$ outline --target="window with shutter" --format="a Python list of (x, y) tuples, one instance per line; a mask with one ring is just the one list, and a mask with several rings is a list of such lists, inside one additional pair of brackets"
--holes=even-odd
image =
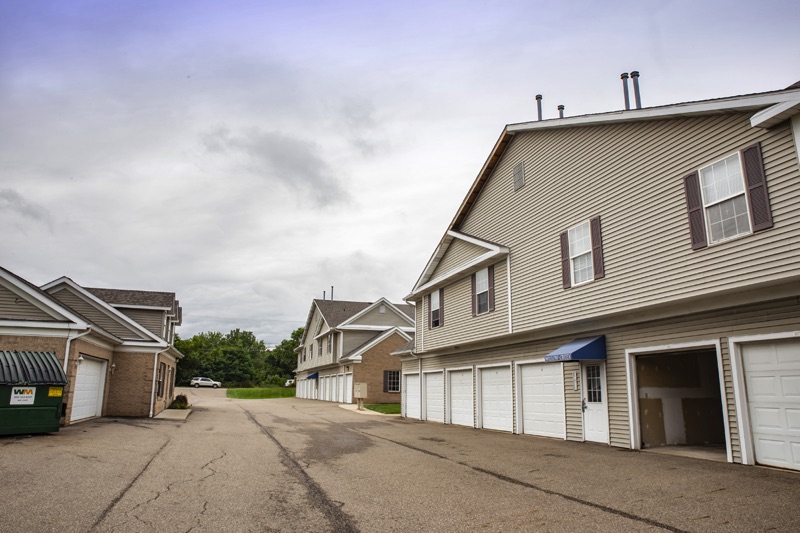
[(738, 237), (771, 228), (773, 224), (760, 146), (755, 144), (699, 169), (684, 178), (684, 183), (692, 249), (700, 249)]
[(604, 277), (604, 261), (600, 217), (596, 217), (579, 224), (560, 234), (562, 285), (565, 289)]
[(494, 265), (475, 272), (472, 277), (472, 299), (473, 315), (483, 314), (494, 310), (495, 306), (494, 285)]

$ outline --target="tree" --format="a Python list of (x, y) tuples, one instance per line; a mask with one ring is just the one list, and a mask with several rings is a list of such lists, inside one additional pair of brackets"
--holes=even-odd
[(299, 346), (304, 333), (304, 328), (300, 327), (293, 331), (290, 339), (285, 339), (272, 350), (270, 351), (267, 359), (269, 364), (274, 370), (275, 374), (285, 378), (289, 378), (294, 377), (294, 371), (297, 367), (297, 354), (294, 350)]

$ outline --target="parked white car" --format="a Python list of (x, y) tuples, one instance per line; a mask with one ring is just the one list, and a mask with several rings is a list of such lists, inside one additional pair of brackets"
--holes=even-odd
[(295, 385), (295, 380), (293, 379), (288, 379), (285, 383), (284, 387), (290, 387)]
[(202, 386), (205, 387), (209, 387), (216, 388), (221, 387), (221, 382), (215, 381), (209, 378), (205, 377), (193, 377), (190, 382), (190, 386), (197, 388)]

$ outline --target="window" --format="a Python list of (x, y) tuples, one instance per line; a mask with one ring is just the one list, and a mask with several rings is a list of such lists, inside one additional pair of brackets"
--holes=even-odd
[(400, 371), (386, 370), (384, 373), (384, 383), (383, 392), (400, 392)]
[(473, 274), (472, 279), (472, 304), (473, 316), (489, 312), (494, 310), (494, 266), (489, 266)]
[(429, 304), (429, 328), (434, 328), (443, 326), (443, 312), (444, 290), (443, 288), (435, 291), (428, 296)]
[(604, 261), (602, 245), (602, 236), (599, 216), (573, 227), (560, 235), (562, 268), (562, 283), (564, 289), (604, 277)]
[(704, 167), (684, 178), (684, 183), (692, 249), (700, 249), (739, 236), (771, 228), (773, 224), (760, 146), (756, 144)]
[(166, 370), (166, 364), (162, 362), (163, 363), (159, 363), (157, 374), (157, 397), (162, 399), (164, 391), (164, 377)]
[(329, 355), (332, 351), (332, 339), (333, 335), (331, 334), (329, 334), (327, 338), (327, 352)]
[(168, 398), (171, 399), (174, 397), (174, 392), (175, 368), (170, 366), (169, 371), (169, 375), (168, 382), (169, 386), (168, 393)]
[(309, 357), (313, 359), (314, 355), (314, 347), (313, 342), (310, 347), (310, 350)]
[(524, 162), (520, 161), (513, 169), (513, 175), (514, 189), (515, 191), (521, 189), (525, 185)]

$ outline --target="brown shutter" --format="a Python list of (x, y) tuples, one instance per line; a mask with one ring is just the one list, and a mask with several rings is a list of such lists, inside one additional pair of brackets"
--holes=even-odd
[(476, 287), (476, 275), (473, 273), (471, 277), (471, 291), (472, 311), (472, 315), (475, 316), (477, 315), (477, 310)]
[(439, 326), (444, 326), (444, 290), (442, 287), (439, 291), (439, 299), (440, 301), (439, 305), (440, 305), (439, 309), (440, 313), (439, 320)]
[(390, 371), (384, 370), (383, 375), (383, 392), (388, 392), (389, 386), (389, 372)]
[(692, 247), (695, 250), (707, 247), (707, 239), (705, 225), (704, 211), (698, 173), (696, 172), (684, 177), (685, 192)]
[(754, 233), (759, 231), (773, 227), (773, 221), (767, 188), (760, 144), (757, 143), (742, 150), (742, 156), (744, 163), (746, 187), (750, 206), (750, 215)]
[(594, 279), (600, 279), (604, 277), (604, 263), (600, 217), (596, 217), (590, 220), (591, 233), (592, 251), (593, 265)]
[(432, 329), (432, 316), (431, 301), (431, 297), (429, 293), (426, 297), (427, 305), (428, 329)]
[(570, 258), (569, 255), (569, 244), (567, 231), (560, 234), (561, 259), (562, 279), (562, 285), (564, 289), (571, 288)]
[(488, 266), (488, 287), (489, 291), (488, 298), (488, 303), (489, 311), (494, 311), (495, 307), (494, 281), (494, 265)]

